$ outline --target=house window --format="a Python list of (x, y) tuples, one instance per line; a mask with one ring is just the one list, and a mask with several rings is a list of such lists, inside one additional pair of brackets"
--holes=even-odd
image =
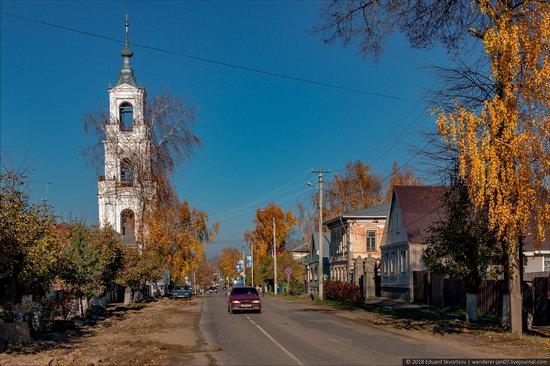
[(550, 255), (545, 255), (544, 258), (544, 271), (550, 272)]
[(528, 264), (528, 258), (527, 256), (523, 256), (523, 265), (525, 268)]
[(331, 229), (330, 250), (332, 255), (336, 255), (339, 253), (340, 249), (340, 236), (341, 230), (340, 228), (336, 228), (332, 230)]
[(127, 102), (120, 104), (119, 111), (119, 117), (120, 127), (122, 131), (132, 131), (133, 127), (133, 108), (131, 104)]
[(389, 260), (390, 266), (390, 273), (395, 273), (395, 252), (391, 252), (390, 255), (390, 262)]
[(383, 273), (386, 274), (388, 273), (388, 253), (384, 253), (383, 257), (383, 261), (382, 265), (383, 269)]
[(376, 232), (374, 231), (367, 231), (366, 236), (366, 250), (369, 251), (375, 251), (376, 249)]

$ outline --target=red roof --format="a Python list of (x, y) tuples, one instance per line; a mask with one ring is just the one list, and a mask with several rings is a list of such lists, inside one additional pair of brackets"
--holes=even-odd
[(394, 189), (395, 198), (401, 210), (403, 223), (410, 243), (425, 243), (426, 236), (428, 227), (437, 221), (441, 220), (443, 211), (442, 204), (442, 200), (446, 187), (440, 186), (395, 186)]

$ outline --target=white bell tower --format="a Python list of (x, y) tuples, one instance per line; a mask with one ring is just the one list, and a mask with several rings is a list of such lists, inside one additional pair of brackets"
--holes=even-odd
[(109, 89), (109, 121), (105, 124), (104, 157), (104, 176), (99, 176), (98, 185), (99, 222), (101, 227), (109, 225), (121, 234), (123, 241), (128, 244), (139, 244), (145, 231), (144, 218), (144, 212), (148, 209), (154, 194), (154, 186), (151, 181), (151, 136), (150, 129), (145, 120), (144, 115), (145, 90), (137, 85), (130, 61), (133, 53), (128, 44), (128, 17), (126, 13), (126, 41), (121, 53), (124, 61), (116, 85)]

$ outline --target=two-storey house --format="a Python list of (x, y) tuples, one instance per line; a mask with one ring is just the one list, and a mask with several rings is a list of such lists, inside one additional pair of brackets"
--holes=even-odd
[(352, 269), (355, 259), (359, 257), (364, 258), (370, 255), (375, 258), (380, 258), (381, 252), (380, 247), (383, 236), (389, 205), (384, 204), (364, 209), (341, 215), (324, 223), (329, 230), (330, 240), (329, 256), (330, 266), (330, 278), (335, 281), (350, 282), (354, 282)]

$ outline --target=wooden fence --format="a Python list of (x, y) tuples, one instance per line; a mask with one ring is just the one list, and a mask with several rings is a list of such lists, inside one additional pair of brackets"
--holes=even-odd
[[(413, 271), (413, 286), (414, 302), (441, 307), (451, 306), (456, 307), (464, 307), (466, 300), (466, 288), (463, 280), (453, 280), (440, 277), (425, 271)], [(550, 282), (548, 274), (544, 273), (540, 277), (526, 276), (528, 280), (523, 282), (522, 288), (524, 316), (534, 325), (550, 325)], [(503, 297), (507, 289), (505, 280), (483, 280), (478, 293), (478, 310), (480, 314), (498, 317), (502, 317)]]

